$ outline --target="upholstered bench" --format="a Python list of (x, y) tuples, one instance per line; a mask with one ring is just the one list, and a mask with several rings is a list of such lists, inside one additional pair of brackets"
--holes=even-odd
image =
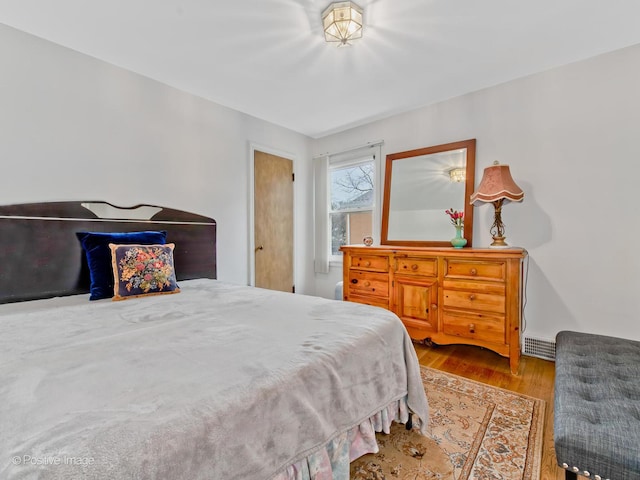
[(640, 480), (640, 342), (613, 337), (566, 331), (562, 331), (556, 336), (556, 367), (554, 407), (554, 439), (557, 461), (566, 471), (566, 479), (574, 479), (579, 475), (599, 480)]

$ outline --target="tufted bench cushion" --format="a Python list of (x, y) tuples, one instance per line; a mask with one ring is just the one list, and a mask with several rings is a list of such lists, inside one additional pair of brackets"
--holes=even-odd
[[(613, 337), (566, 331), (562, 331), (556, 335), (556, 369), (554, 403), (554, 441), (558, 464), (578, 474), (597, 479), (626, 480), (640, 480), (640, 342)], [(567, 478), (576, 477), (569, 474)]]

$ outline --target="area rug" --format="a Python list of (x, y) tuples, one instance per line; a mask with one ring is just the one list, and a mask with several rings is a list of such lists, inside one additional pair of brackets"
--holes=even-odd
[(414, 430), (407, 430), (403, 425), (393, 424), (391, 434), (376, 434), (380, 449), (379, 453), (366, 455), (351, 463), (351, 479), (360, 480), (429, 480), (433, 479), (470, 480), (484, 479), (491, 480), (539, 480), (542, 449), (545, 401), (470, 380), (427, 367), (421, 367), (421, 373), (430, 408), (429, 436), (425, 437)]

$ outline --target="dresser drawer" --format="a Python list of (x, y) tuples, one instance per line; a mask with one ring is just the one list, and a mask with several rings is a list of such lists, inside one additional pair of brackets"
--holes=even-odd
[(481, 282), (472, 280), (452, 279), (445, 279), (442, 283), (445, 292), (452, 290), (456, 290), (504, 296), (506, 291), (506, 284), (501, 282), (487, 282), (489, 281)]
[(445, 278), (460, 278), (499, 281), (504, 281), (506, 274), (506, 264), (502, 262), (462, 260), (454, 259), (446, 259), (446, 265)]
[(350, 268), (356, 268), (361, 270), (365, 270), (381, 272), (389, 272), (389, 256), (373, 255), (355, 255), (350, 257)]
[(396, 259), (395, 272), (409, 275), (426, 276), (437, 276), (437, 264), (438, 266), (437, 258), (425, 258), (403, 257), (399, 257)]
[(503, 344), (506, 342), (505, 333), (505, 320), (504, 316), (466, 313), (444, 311), (442, 316), (443, 324), (443, 334), (480, 340), (496, 344)]
[(389, 299), (387, 298), (371, 296), (367, 296), (349, 295), (349, 301), (368, 305), (380, 307), (389, 310)]
[(480, 310), (488, 312), (501, 313), (505, 313), (505, 296), (488, 293), (482, 293), (475, 291), (467, 291), (445, 290), (443, 294), (443, 306), (457, 308), (475, 310)]
[(354, 270), (349, 271), (348, 286), (349, 295), (374, 295), (382, 297), (388, 297), (389, 293), (389, 278), (387, 274), (376, 273)]

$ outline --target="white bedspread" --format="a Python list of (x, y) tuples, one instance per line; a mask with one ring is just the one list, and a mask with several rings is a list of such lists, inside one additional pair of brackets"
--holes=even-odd
[(427, 419), (427, 405), (415, 352), (403, 326), (394, 314), (374, 307), (233, 285), (213, 280), (181, 281), (182, 293), (114, 302), (107, 300), (90, 302), (83, 296), (0, 306), (0, 479), (182, 479), (233, 480), (268, 479), (403, 396), (420, 419)]

